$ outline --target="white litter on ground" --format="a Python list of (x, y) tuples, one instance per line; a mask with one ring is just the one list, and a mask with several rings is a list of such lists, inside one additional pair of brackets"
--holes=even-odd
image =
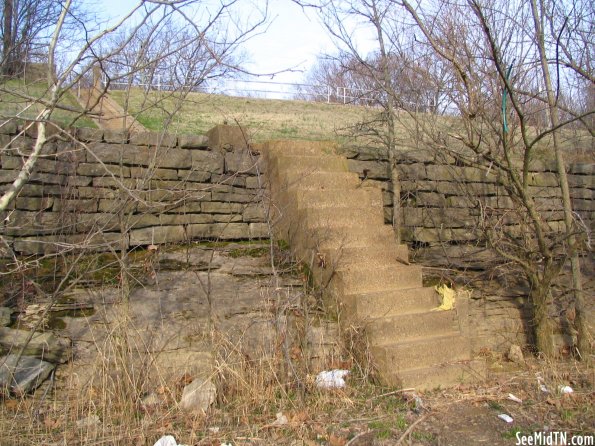
[(337, 370), (323, 371), (318, 374), (316, 378), (316, 387), (326, 389), (339, 388), (343, 388), (346, 384), (344, 378), (349, 374), (348, 370), (335, 369)]

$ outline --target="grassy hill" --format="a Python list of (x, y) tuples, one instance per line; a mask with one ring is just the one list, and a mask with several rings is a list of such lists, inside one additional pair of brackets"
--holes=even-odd
[[(42, 109), (42, 105), (30, 99), (32, 98), (48, 98), (49, 94), (47, 88), (47, 84), (43, 82), (26, 82), (21, 79), (13, 79), (0, 82), (0, 117), (5, 118), (13, 117), (17, 116), (26, 119), (34, 119)], [(57, 109), (52, 113), (51, 119), (61, 124), (70, 124), (73, 118), (77, 117), (77, 113), (65, 110)], [(83, 111), (76, 99), (73, 92), (65, 92), (59, 103), (74, 110)], [(76, 121), (75, 126), (80, 127), (96, 127), (92, 120), (86, 117), (82, 117)]]
[(167, 123), (168, 117), (179, 105), (180, 107), (169, 125), (169, 131), (189, 134), (206, 132), (215, 125), (226, 122), (230, 124), (238, 123), (250, 129), (256, 142), (273, 139), (300, 139), (313, 140), (336, 139), (341, 130), (360, 121), (363, 117), (378, 111), (367, 107), (312, 102), (233, 97), (221, 95), (211, 95), (200, 93), (192, 93), (180, 104), (173, 97), (164, 97), (164, 93), (152, 92), (147, 96), (140, 90), (132, 90), (128, 98), (125, 91), (111, 91), (111, 96), (125, 108), (127, 99), (129, 112), (134, 115), (139, 122), (149, 129), (156, 131), (162, 130)]

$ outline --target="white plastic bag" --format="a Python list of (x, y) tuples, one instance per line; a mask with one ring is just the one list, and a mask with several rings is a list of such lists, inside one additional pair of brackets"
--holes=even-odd
[(316, 386), (323, 389), (342, 388), (346, 385), (344, 378), (349, 374), (348, 370), (335, 369), (337, 370), (323, 371), (318, 374), (316, 378)]

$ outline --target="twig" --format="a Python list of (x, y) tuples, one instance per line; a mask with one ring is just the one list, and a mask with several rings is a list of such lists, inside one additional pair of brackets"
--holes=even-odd
[(409, 427), (398, 440), (395, 444), (395, 446), (402, 444), (402, 443), (411, 433), (416, 425), (420, 423), (432, 415), (434, 414), (430, 413), (429, 413), (421, 417), (412, 424)]
[(372, 397), (367, 400), (370, 401), (387, 396), (406, 392), (415, 391), (415, 388), (403, 388), (405, 389), (400, 389), (386, 393)]

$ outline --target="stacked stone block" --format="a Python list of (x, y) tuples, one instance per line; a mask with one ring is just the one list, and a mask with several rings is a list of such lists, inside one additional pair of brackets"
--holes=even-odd
[[(0, 215), (3, 223), (0, 231), (15, 252), (21, 254), (40, 254), (67, 249), (71, 245), (82, 245), (97, 250), (108, 250), (117, 247), (180, 242), (204, 239), (251, 239), (269, 237), (262, 197), (259, 155), (250, 151), (245, 144), (222, 148), (209, 143), (209, 138), (201, 135), (174, 135), (148, 132), (131, 134), (93, 129), (82, 129), (62, 134), (50, 127), (53, 138), (46, 145), (31, 177), (9, 209)], [(16, 177), (33, 146), (36, 128), (26, 129), (26, 123), (9, 122), (0, 128), (0, 191), (6, 190)]]

